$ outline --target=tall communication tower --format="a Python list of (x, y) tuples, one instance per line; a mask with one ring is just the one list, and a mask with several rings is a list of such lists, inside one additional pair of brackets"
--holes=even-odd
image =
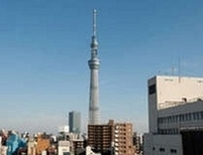
[(90, 88), (89, 105), (89, 124), (93, 125), (98, 124), (99, 124), (99, 89), (98, 74), (100, 63), (98, 56), (98, 51), (97, 53), (98, 48), (98, 44), (96, 34), (96, 14), (97, 12), (94, 8), (93, 13), (93, 33), (91, 45), (91, 58), (88, 62), (88, 63), (90, 70)]

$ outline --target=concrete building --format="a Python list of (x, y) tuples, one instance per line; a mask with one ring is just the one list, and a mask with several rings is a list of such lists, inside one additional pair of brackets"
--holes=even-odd
[(73, 133), (69, 133), (66, 135), (66, 139), (63, 139), (69, 142), (69, 150), (70, 154), (76, 154), (74, 155), (80, 154), (80, 153), (85, 151), (85, 141), (82, 137), (77, 134)]
[(6, 146), (1, 146), (0, 150), (0, 154), (3, 155), (7, 155), (7, 153), (8, 147)]
[(108, 124), (92, 125), (88, 125), (88, 145), (92, 147), (93, 151), (98, 152), (104, 152), (111, 151), (113, 147), (114, 136), (113, 135), (114, 130), (113, 125), (114, 125), (113, 121), (109, 121), (109, 123)]
[(59, 141), (58, 144), (58, 155), (70, 155), (70, 142), (68, 141)]
[(92, 151), (90, 146), (88, 146), (86, 147), (86, 151), (85, 155), (102, 155), (100, 153), (96, 153)]
[(135, 146), (133, 144), (133, 127), (132, 123), (115, 123), (114, 128), (114, 149), (115, 155), (135, 155)]
[(2, 145), (2, 137), (0, 135), (0, 155), (6, 155), (7, 153), (7, 148), (9, 147)]
[(50, 146), (50, 139), (48, 135), (42, 134), (38, 134), (36, 140), (36, 145), (37, 143), (36, 148), (36, 153), (37, 155), (41, 155), (43, 151), (44, 154), (46, 151)]
[(74, 154), (76, 155), (81, 154), (81, 151), (82, 153), (85, 149), (84, 139), (74, 139), (73, 142)]
[(134, 155), (135, 153), (135, 147), (133, 144), (133, 131), (132, 124), (130, 123), (114, 123), (113, 119), (108, 122), (108, 124), (98, 125), (88, 125), (88, 145), (92, 147), (95, 152), (106, 153), (118, 155), (124, 155), (122, 154), (129, 155)]
[(70, 132), (78, 134), (81, 132), (81, 116), (80, 112), (75, 111), (71, 111), (70, 113), (69, 111), (69, 128)]
[(35, 138), (30, 138), (28, 142), (27, 143), (27, 155), (36, 155), (37, 142), (33, 139)]
[(61, 126), (59, 126), (58, 129), (58, 133), (67, 133), (65, 134), (69, 133), (69, 126), (65, 125)]
[[(187, 137), (187, 136), (196, 137), (193, 142), (193, 144), (198, 142), (198, 134), (203, 135), (203, 85), (203, 78), (186, 77), (164, 76), (157, 76), (148, 80), (148, 93), (149, 127), (149, 133), (144, 135), (144, 155), (161, 155), (165, 154), (170, 155), (186, 155), (191, 154), (200, 155), (193, 152), (198, 149), (196, 148), (194, 149)], [(189, 148), (191, 152), (185, 151)], [(193, 136), (191, 136), (192, 132)], [(196, 145), (203, 144), (202, 143)]]
[(93, 13), (93, 33), (91, 45), (91, 58), (88, 62), (89, 67), (91, 72), (90, 75), (90, 88), (89, 105), (89, 124), (99, 124), (99, 89), (98, 74), (100, 63), (98, 56), (98, 51), (97, 53), (98, 48), (98, 44), (96, 34), (96, 10), (94, 10)]
[(133, 145), (134, 145), (136, 149), (136, 153), (139, 154), (141, 154), (142, 149), (141, 146), (141, 137), (136, 134), (138, 133), (134, 132), (133, 137)]

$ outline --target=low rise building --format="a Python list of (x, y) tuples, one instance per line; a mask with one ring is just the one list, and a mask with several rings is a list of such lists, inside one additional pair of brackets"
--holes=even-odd
[(40, 134), (38, 135), (37, 136), (36, 143), (37, 143), (36, 147), (36, 151), (37, 155), (41, 155), (42, 153), (42, 151), (47, 151), (50, 146), (50, 137), (48, 135), (44, 134)]
[(59, 141), (58, 144), (58, 155), (69, 155), (70, 153), (70, 142), (68, 141)]
[(27, 154), (30, 155), (36, 155), (37, 142), (33, 139), (35, 138), (30, 138), (27, 144)]

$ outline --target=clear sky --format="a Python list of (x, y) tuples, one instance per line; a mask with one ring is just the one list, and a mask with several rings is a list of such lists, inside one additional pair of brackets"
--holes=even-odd
[(73, 110), (80, 111), (82, 115), (83, 129), (85, 132), (88, 116), (90, 72), (87, 62), (90, 57), (90, 46), (92, 31), (92, 12), (95, 7), (98, 13), (97, 17), (99, 50), (98, 52), (101, 62), (99, 77), (100, 89), (100, 113), (101, 121), (105, 123), (112, 118), (118, 121), (131, 121), (134, 125), (134, 129), (140, 133), (146, 132), (148, 128), (147, 89), (147, 80), (154, 75), (161, 74), (165, 75), (180, 74), (184, 76), (203, 76), (203, 0), (166, 0), (168, 1), (159, 0), (79, 0), (1, 0), (0, 11), (0, 128), (13, 129), (20, 131), (38, 132), (39, 131), (56, 132), (58, 127), (68, 123), (67, 113)]

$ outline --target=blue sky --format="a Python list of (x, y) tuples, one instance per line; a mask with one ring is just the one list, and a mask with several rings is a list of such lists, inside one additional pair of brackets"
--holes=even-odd
[(100, 89), (100, 108), (101, 122), (106, 123), (109, 119), (113, 118), (117, 121), (128, 121), (134, 123), (134, 129), (140, 133), (146, 132), (148, 128), (147, 89), (147, 80), (151, 77), (158, 74), (169, 75), (173, 74), (178, 75), (179, 73), (183, 76), (203, 76), (203, 19), (203, 0), (198, 0), (194, 1), (188, 0), (170, 0), (166, 1), (160, 0), (133, 0), (123, 1), (113, 0), (109, 1), (99, 0), (95, 1), (61, 0), (2, 0), (0, 7), (0, 122), (0, 128), (13, 129), (20, 131), (38, 132), (39, 131), (56, 132), (58, 127), (67, 123), (67, 114), (69, 111), (76, 110), (82, 113), (83, 130), (85, 131), (88, 117), (89, 89), (90, 73), (87, 62), (90, 57), (90, 46), (92, 31), (92, 12), (95, 7), (98, 13), (97, 20), (98, 30), (97, 35), (99, 43), (99, 55), (101, 62), (99, 77)]

